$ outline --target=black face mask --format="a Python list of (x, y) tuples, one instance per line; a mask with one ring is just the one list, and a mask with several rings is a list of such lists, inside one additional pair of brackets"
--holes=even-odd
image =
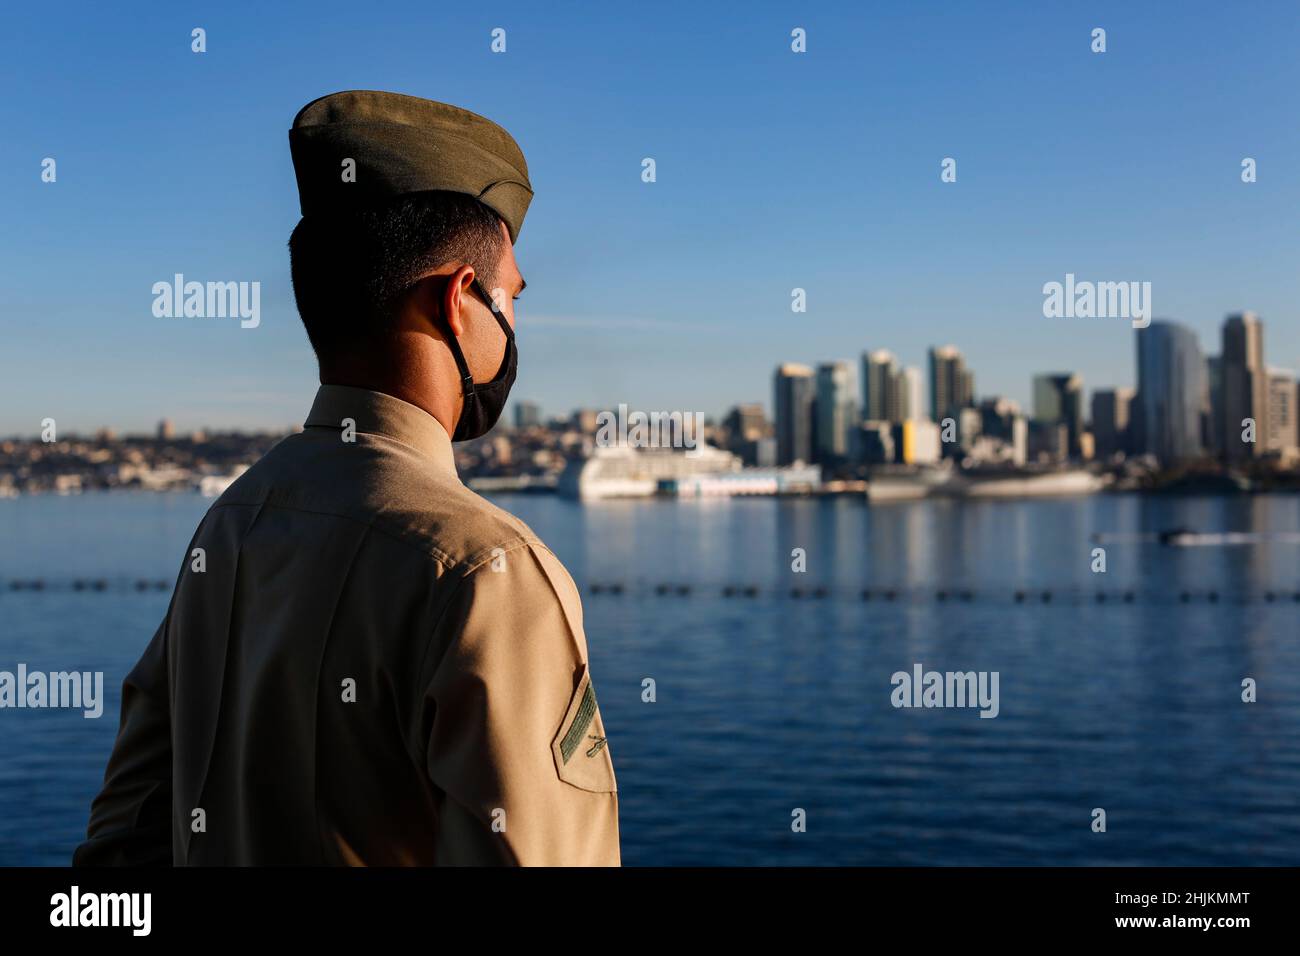
[(488, 383), (475, 383), (457, 338), (448, 327), (448, 343), (462, 377), (463, 407), (451, 441), (456, 442), (470, 440), (484, 435), (495, 425), (503, 409), (516, 376), (517, 366), (517, 352), (513, 330), (477, 278), (471, 283), (474, 289), (492, 311), (506, 336), (506, 344), (502, 364), (495, 377)]

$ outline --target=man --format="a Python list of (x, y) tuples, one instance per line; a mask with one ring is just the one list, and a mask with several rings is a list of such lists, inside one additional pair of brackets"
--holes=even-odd
[(466, 489), (456, 476), (451, 442), (483, 435), (496, 421), (515, 375), (513, 298), (525, 287), (512, 253), (532, 192), (523, 155), (509, 133), (480, 116), (447, 105), (392, 93), (336, 93), (306, 105), (289, 132), (303, 215), (289, 242), (296, 303), (319, 362), (321, 385), (302, 432), (284, 440), (234, 483), (207, 513), (191, 543), (165, 620), (124, 684), (120, 729), (76, 864), (428, 864), (619, 865), (616, 779), (590, 676), (579, 594), (559, 561), (524, 524)]

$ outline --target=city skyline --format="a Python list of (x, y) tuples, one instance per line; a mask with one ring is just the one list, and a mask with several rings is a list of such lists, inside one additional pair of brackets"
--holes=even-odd
[(955, 343), (927, 349), (928, 404), (917, 400), (924, 394), (917, 366), (904, 366), (888, 347), (863, 348), (856, 383), (850, 363), (824, 360), (815, 367), (787, 361), (773, 373), (773, 424), (776, 462), (787, 465), (798, 460), (920, 463), (894, 446), (932, 440), (907, 423), (948, 426), (950, 432), (932, 454), (1025, 464), (1032, 460), (1079, 461), (1121, 453), (1151, 455), (1166, 466), (1214, 457), (1233, 465), (1271, 455), (1290, 465), (1300, 456), (1300, 383), (1294, 370), (1269, 363), (1264, 321), (1250, 310), (1227, 314), (1220, 326), (1218, 353), (1203, 348), (1198, 334), (1186, 324), (1172, 319), (1153, 319), (1134, 327), (1134, 386), (1086, 382), (1078, 372), (1060, 368), (1032, 373), (1032, 403), (1019, 402), (998, 391), (978, 390), (975, 370)]
[[(1032, 419), (1038, 402), (1036, 387), (1039, 378), (1064, 374), (1079, 378), (1084, 391), (1083, 408), (1091, 408), (1091, 397), (1097, 393), (1138, 389), (1140, 357), (1130, 362), (1130, 375), (1094, 382), (1062, 363), (1022, 370), (1022, 390), (979, 387), (975, 374), (977, 365), (960, 342), (928, 345), (924, 362), (908, 363), (888, 345), (863, 346), (855, 358), (825, 357), (811, 360), (779, 359), (774, 368), (788, 366), (808, 369), (815, 383), (818, 370), (829, 365), (847, 365), (849, 390), (853, 395), (859, 420), (870, 420), (866, 413), (863, 363), (872, 356), (888, 357), (902, 376), (921, 372), (921, 382), (909, 382), (909, 389), (919, 385), (921, 417), (937, 421), (944, 416), (935, 414), (932, 364), (936, 355), (952, 350), (971, 385), (964, 397), (972, 403), (1004, 399), (1015, 403), (1025, 416)], [(59, 431), (85, 438), (102, 432), (134, 437), (157, 435), (162, 427), (184, 434), (193, 432), (278, 433), (300, 427), (300, 420), (260, 427), (246, 427), (205, 422), (190, 424), (163, 411), (143, 425), (125, 426), (106, 420), (87, 427), (66, 428), (59, 422)], [(619, 404), (637, 407), (621, 397), (602, 403), (550, 407), (518, 392), (511, 397), (501, 421), (511, 426), (516, 423), (521, 405), (529, 417), (543, 421), (560, 420), (585, 411), (616, 408)], [(770, 365), (767, 388), (752, 390), (762, 398), (747, 394), (725, 399), (720, 409), (688, 409), (693, 412), (702, 411), (710, 422), (720, 423), (739, 406), (761, 405), (770, 420), (776, 421), (777, 407), (772, 394)], [(1211, 363), (1221, 355), (1204, 347), (1201, 338), (1189, 324), (1175, 318), (1160, 317), (1151, 321), (1152, 326), (1172, 324), (1191, 333), (1203, 359)], [(1297, 379), (1292, 367), (1268, 361), (1262, 341), (1252, 348), (1258, 352), (1253, 363), (1267, 375), (1282, 373)], [(1234, 319), (1244, 318), (1258, 326), (1257, 338), (1261, 337), (1265, 319), (1247, 308), (1227, 312), (1217, 329), (1221, 336)], [(0, 439), (28, 440), (39, 435), (42, 427), (39, 421), (26, 432), (0, 433)], [(1268, 382), (1251, 386), (1260, 390), (1254, 404), (1267, 403)], [(1143, 329), (1136, 329), (1133, 334), (1140, 336)], [(685, 406), (667, 409), (685, 411)], [(1090, 423), (1090, 413), (1082, 417)]]

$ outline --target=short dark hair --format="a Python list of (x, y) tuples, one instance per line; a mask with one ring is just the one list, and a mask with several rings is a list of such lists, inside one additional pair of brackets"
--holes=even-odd
[(396, 301), (433, 268), (453, 260), (471, 264), (485, 288), (493, 288), (503, 240), (499, 216), (485, 205), (465, 194), (440, 191), (407, 195), (381, 205), (368, 206), (328, 215), (303, 217), (289, 238), (292, 284), (298, 310), (318, 358), (382, 340), (393, 329)]

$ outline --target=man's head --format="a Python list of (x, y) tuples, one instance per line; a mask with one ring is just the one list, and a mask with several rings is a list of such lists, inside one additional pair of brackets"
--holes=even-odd
[(293, 287), (299, 310), (320, 364), (322, 381), (383, 390), (427, 409), (450, 431), (486, 417), (484, 407), (498, 409), (514, 373), (513, 299), (524, 287), (512, 251), (533, 193), (523, 155), (510, 133), (483, 117), (447, 104), (386, 92), (348, 90), (312, 101), (295, 116), (290, 138), (303, 215), (290, 240)]

